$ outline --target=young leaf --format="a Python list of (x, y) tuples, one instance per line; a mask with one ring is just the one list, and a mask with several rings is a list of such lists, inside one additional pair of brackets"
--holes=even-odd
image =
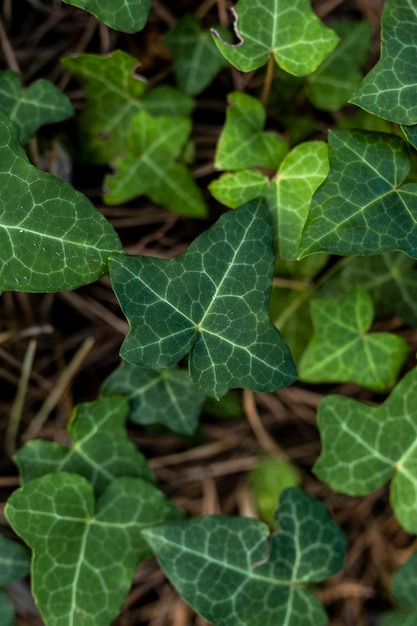
[(61, 62), (67, 71), (85, 82), (84, 88), (86, 99), (79, 121), (80, 139), (85, 158), (89, 163), (106, 164), (123, 151), (128, 132), (129, 121), (135, 113), (144, 110), (153, 115), (187, 116), (193, 108), (193, 101), (179, 91), (168, 86), (163, 86), (149, 90), (145, 79), (135, 73), (140, 63), (136, 59), (119, 49), (108, 55), (82, 54), (77, 56), (61, 58)]
[(382, 17), (381, 48), (381, 58), (375, 66), (367, 75), (359, 88), (354, 94), (350, 101), (371, 113), (388, 120), (406, 125), (412, 125), (417, 123), (416, 80), (414, 69), (417, 59), (416, 51), (417, 47), (417, 15), (414, 0), (386, 0)]
[(240, 171), (223, 173), (220, 177), (209, 183), (208, 187), (214, 198), (227, 207), (232, 208), (236, 208), (247, 202), (261, 197), (265, 197), (270, 182), (268, 177), (261, 172), (256, 170), (245, 169)]
[(235, 92), (228, 95), (229, 106), (226, 113), (226, 120), (217, 145), (215, 157), (215, 165), (216, 169), (240, 170), (251, 167), (263, 167), (275, 171), (282, 160), (288, 149), (288, 144), (276, 132), (263, 132), (266, 118), (265, 109), (257, 99), (240, 92)]
[(22, 144), (27, 143), (37, 132), (42, 125), (62, 121), (73, 115), (74, 111), (70, 100), (54, 85), (46, 79), (39, 79), (23, 90), (20, 77), (11, 70), (0, 71), (0, 110), (7, 115), (16, 126), (19, 140)]
[(161, 369), (173, 364), (190, 352), (189, 366), (191, 377), (199, 389), (207, 395), (218, 397), (234, 386), (256, 390), (275, 390), (291, 384), (297, 375), (287, 346), (268, 317), (268, 306), (273, 268), (272, 235), (267, 208), (260, 202), (253, 202), (221, 217), (216, 224), (197, 238), (183, 255), (174, 260), (161, 260), (149, 257), (118, 255), (110, 260), (110, 274), (114, 291), (132, 328), (121, 347), (122, 359), (148, 368)]
[(162, 370), (147, 369), (125, 362), (112, 372), (101, 387), (101, 395), (110, 396), (116, 394), (127, 395), (130, 402), (130, 419), (137, 424), (162, 424), (175, 432), (186, 435), (192, 434), (196, 429), (205, 397), (195, 386), (186, 370), (170, 368)]
[(333, 490), (351, 495), (364, 495), (380, 487), (394, 474), (391, 487), (391, 505), (400, 524), (410, 533), (415, 534), (417, 530), (417, 413), (415, 399), (417, 391), (417, 368), (414, 368), (399, 382), (385, 402), (377, 407), (368, 406), (347, 397), (335, 396), (324, 397), (319, 404), (318, 423), (322, 438), (323, 450), (313, 469), (317, 476), (329, 485)]
[(129, 439), (125, 430), (125, 423), (129, 414), (128, 398), (114, 397), (101, 398), (94, 402), (81, 404), (76, 407), (68, 426), (68, 432), (74, 444), (70, 447), (63, 446), (43, 440), (31, 440), (15, 454), (14, 459), (18, 466), (22, 481), (24, 483), (52, 472), (73, 472), (81, 475), (91, 482), (97, 493), (101, 493), (115, 477), (128, 475), (154, 481), (154, 475), (148, 466), (144, 457)]
[(346, 544), (344, 535), (321, 504), (297, 489), (288, 489), (282, 493), (276, 519), (280, 530), (272, 536), (268, 547), (268, 527), (257, 520), (241, 517), (209, 516), (180, 523), (173, 523), (144, 531), (144, 536), (151, 546), (163, 570), (184, 599), (201, 615), (217, 626), (298, 626), (323, 626), (329, 622), (321, 605), (309, 588), (311, 584), (325, 580), (339, 570), (342, 565)]
[(417, 570), (417, 552), (414, 552), (408, 559), (395, 573), (392, 579), (391, 586), (391, 592), (394, 599), (401, 607), (397, 610), (390, 612), (384, 614), (380, 621), (380, 626), (415, 626), (417, 619), (417, 578), (416, 574)]
[(18, 140), (15, 127), (5, 115), (0, 112), (0, 191), (1, 199), (0, 220), (0, 290), (14, 290), (32, 292), (51, 292), (74, 288), (94, 281), (107, 272), (108, 255), (122, 248), (116, 233), (110, 224), (84, 196), (67, 183), (32, 166)]
[(19, 543), (0, 534), (0, 586), (3, 586), (20, 579), (28, 575), (30, 570), (30, 556), (26, 547)]
[(216, 45), (225, 58), (241, 71), (248, 72), (263, 66), (272, 53), (279, 66), (290, 74), (301, 76), (309, 74), (315, 70), (336, 45), (338, 41), (336, 33), (322, 24), (312, 10), (310, 0), (294, 0), (290, 3), (286, 0), (239, 0), (236, 6), (234, 30), (240, 42), (233, 45), (221, 40), (218, 34), (214, 31)]
[(32, 565), (32, 591), (46, 626), (70, 626), (83, 623), (93, 626), (109, 626), (119, 613), (131, 584), (137, 564), (151, 554), (141, 533), (142, 529), (180, 518), (180, 511), (152, 484), (139, 478), (123, 477), (115, 479), (95, 503), (92, 485), (83, 477), (76, 474), (63, 472), (58, 474), (49, 474), (29, 482), (11, 495), (6, 506), (6, 517), (13, 528), (33, 550)]
[(300, 248), (301, 257), (320, 251), (343, 255), (359, 254), (364, 255), (399, 250), (413, 257), (417, 257), (417, 212), (415, 208), (417, 193), (417, 183), (402, 184), (410, 170), (410, 158), (404, 142), (396, 136), (364, 131), (340, 130), (329, 132), (329, 158), (331, 167), (328, 177), (314, 195)]
[(127, 33), (135, 33), (143, 29), (146, 24), (151, 6), (153, 0), (125, 0), (116, 4), (111, 0), (62, 0), (66, 3), (89, 12), (106, 25), (113, 29)]
[(206, 216), (206, 208), (202, 194), (186, 165), (181, 160), (181, 154), (186, 148), (191, 130), (191, 120), (187, 118), (155, 117), (141, 110), (130, 120), (124, 153), (113, 161), (114, 174), (106, 176), (104, 181), (105, 191), (104, 199), (107, 204), (118, 204), (142, 195), (147, 195), (155, 202), (185, 215), (202, 218)]
[[(190, 96), (197, 95), (209, 85), (221, 69), (227, 66), (227, 62), (217, 49), (212, 39), (210, 31), (202, 29), (198, 20), (192, 15), (184, 15), (167, 34), (164, 39), (174, 58), (174, 71), (177, 82), (181, 90)], [(222, 37), (228, 41), (229, 33), (225, 28), (218, 27)]]
[(311, 312), (315, 333), (306, 350), (299, 364), (299, 379), (308, 382), (345, 382), (352, 381), (366, 388), (379, 392), (385, 391), (394, 385), (400, 370), (409, 352), (409, 346), (405, 340), (391, 333), (369, 333), (374, 314), (372, 299), (361, 287), (356, 287), (342, 301), (335, 299), (316, 299), (311, 302)]

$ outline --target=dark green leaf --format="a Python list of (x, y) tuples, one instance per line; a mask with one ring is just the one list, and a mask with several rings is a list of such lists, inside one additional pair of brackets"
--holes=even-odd
[(392, 579), (391, 586), (392, 595), (401, 608), (395, 611), (389, 612), (384, 614), (380, 622), (380, 626), (415, 626), (417, 618), (417, 578), (416, 574), (417, 570), (417, 552), (414, 552), (400, 568), (395, 573)]
[(143, 29), (147, 21), (152, 2), (152, 0), (123, 0), (123, 2), (116, 3), (112, 0), (62, 0), (66, 3), (89, 12), (105, 24), (113, 29), (129, 33), (135, 33)]
[(0, 534), (0, 586), (3, 586), (28, 575), (30, 568), (30, 556), (26, 547), (19, 543)]
[(2, 626), (15, 626), (15, 620), (14, 609), (12, 604), (8, 596), (4, 591), (0, 590), (0, 613), (2, 621)]

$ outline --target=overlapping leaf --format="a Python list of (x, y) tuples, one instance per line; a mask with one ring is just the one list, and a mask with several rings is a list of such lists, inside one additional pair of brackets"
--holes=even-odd
[(153, 481), (154, 477), (143, 456), (129, 439), (125, 430), (125, 423), (129, 414), (128, 398), (119, 397), (101, 398), (94, 402), (81, 404), (76, 407), (72, 418), (68, 425), (68, 432), (74, 444), (70, 447), (63, 446), (43, 440), (32, 440), (17, 452), (14, 459), (19, 468), (22, 481), (26, 482), (52, 472), (72, 472), (82, 475), (90, 481), (97, 493), (101, 493), (114, 478), (121, 476), (134, 476)]
[(417, 530), (417, 407), (415, 400), (417, 392), (417, 368), (407, 374), (394, 389), (387, 400), (378, 407), (369, 406), (346, 397), (328, 396), (322, 399), (319, 405), (318, 422), (323, 444), (323, 451), (314, 467), (315, 474), (336, 491), (352, 495), (364, 495), (382, 486), (393, 476), (391, 487), (391, 505), (400, 524), (409, 532), (415, 534)]
[(124, 0), (115, 4), (112, 0), (62, 0), (66, 3), (89, 12), (105, 24), (113, 29), (128, 33), (135, 33), (143, 29), (147, 21), (152, 2), (152, 0)]
[(220, 218), (216, 224), (197, 238), (183, 255), (174, 260), (167, 261), (146, 257), (115, 256), (110, 262), (110, 274), (113, 287), (131, 327), (130, 331), (121, 348), (121, 358), (144, 367), (162, 369), (173, 364), (190, 352), (189, 366), (191, 377), (199, 389), (205, 394), (218, 397), (224, 394), (229, 388), (238, 387), (260, 390), (270, 390), (282, 388), (294, 381), (296, 374), (288, 348), (267, 315), (274, 260), (272, 249), (272, 235), (267, 208), (260, 202), (252, 202)]
[(118, 204), (142, 195), (147, 195), (155, 202), (182, 214), (200, 218), (206, 216), (206, 206), (201, 192), (185, 162), (183, 154), (187, 147), (191, 128), (191, 120), (187, 118), (176, 118), (164, 116), (155, 117), (142, 110), (133, 116), (128, 125), (128, 133), (123, 154), (113, 161), (114, 173), (106, 176), (104, 181), (105, 191), (104, 199), (107, 204)]
[(117, 50), (108, 55), (84, 54), (64, 58), (60, 61), (68, 72), (85, 82), (84, 88), (86, 99), (79, 121), (80, 139), (86, 161), (101, 164), (106, 164), (123, 151), (128, 131), (129, 122), (135, 113), (144, 110), (153, 115), (187, 116), (193, 108), (193, 101), (188, 97), (177, 90), (165, 85), (149, 90), (145, 79), (135, 73), (140, 64), (137, 59), (122, 51)]
[(248, 72), (263, 66), (272, 54), (280, 67), (291, 74), (302, 76), (313, 72), (334, 48), (339, 40), (333, 31), (322, 24), (312, 10), (310, 0), (294, 0), (290, 3), (286, 0), (239, 0), (235, 12), (235, 31), (239, 40), (237, 44), (232, 45), (222, 41), (218, 35), (214, 38), (216, 45), (225, 58), (241, 71)]
[(106, 379), (101, 389), (101, 393), (106, 396), (114, 394), (128, 395), (130, 403), (130, 417), (133, 422), (140, 424), (162, 424), (174, 431), (183, 434), (192, 434), (197, 426), (201, 410), (205, 397), (195, 386), (186, 370), (170, 368), (162, 370), (147, 369), (125, 362)]
[(416, 209), (417, 183), (403, 183), (410, 170), (410, 159), (405, 144), (396, 136), (362, 131), (340, 130), (329, 132), (329, 158), (331, 167), (328, 177), (314, 195), (300, 248), (301, 256), (321, 251), (343, 255), (357, 254), (361, 255), (381, 253), (398, 250), (417, 258), (417, 213)]
[(15, 127), (4, 114), (0, 112), (0, 291), (11, 290), (34, 292), (50, 292), (71, 289), (94, 281), (107, 272), (108, 255), (121, 249), (121, 244), (112, 226), (86, 198), (67, 183), (47, 173), (37, 170), (29, 161), (17, 138)]
[(378, 116), (403, 125), (412, 125), (417, 123), (417, 107), (416, 94), (417, 84), (415, 72), (415, 68), (417, 61), (417, 7), (414, 0), (386, 0), (382, 17), (381, 48), (381, 58), (375, 66), (367, 75), (359, 88), (352, 97), (351, 102)]
[(400, 370), (409, 352), (409, 346), (405, 340), (391, 333), (378, 332), (373, 334), (369, 332), (374, 316), (372, 298), (360, 287), (355, 287), (343, 300), (331, 299), (316, 299), (311, 302), (311, 311), (315, 334), (308, 345), (299, 365), (299, 379), (309, 382), (344, 382), (353, 381), (366, 388), (381, 392), (390, 388), (394, 385)]
[(93, 626), (109, 626), (119, 613), (129, 589), (137, 564), (151, 553), (141, 534), (142, 529), (182, 517), (180, 511), (152, 484), (139, 478), (123, 477), (114, 480), (95, 503), (92, 485), (82, 476), (65, 472), (49, 474), (31, 481), (12, 494), (6, 506), (6, 515), (10, 524), (32, 549), (32, 588), (34, 596), (46, 626), (72, 626), (83, 623)]
[(380, 626), (414, 626), (417, 619), (417, 603), (416, 599), (417, 595), (417, 554), (415, 551), (400, 568), (395, 573), (391, 582), (391, 592), (394, 599), (401, 608), (394, 611), (385, 613), (380, 620)]
[(309, 588), (311, 584), (325, 580), (339, 570), (342, 564), (346, 545), (345, 537), (321, 504), (297, 489), (288, 489), (282, 494), (276, 518), (280, 530), (272, 536), (268, 545), (268, 528), (257, 520), (241, 517), (209, 516), (182, 523), (173, 523), (144, 531), (145, 538), (150, 544), (163, 570), (186, 601), (201, 615), (218, 626), (306, 626), (323, 626), (329, 622), (319, 602)]
[(34, 82), (25, 89), (23, 89), (20, 77), (10, 70), (0, 71), (0, 110), (8, 116), (15, 125), (17, 129), (19, 141), (25, 143), (34, 136), (42, 125), (62, 121), (73, 115), (74, 110), (70, 101), (54, 84), (45, 79), (40, 79)]
[(28, 575), (30, 568), (30, 556), (26, 547), (16, 541), (2, 535), (0, 535), (0, 586), (3, 586)]

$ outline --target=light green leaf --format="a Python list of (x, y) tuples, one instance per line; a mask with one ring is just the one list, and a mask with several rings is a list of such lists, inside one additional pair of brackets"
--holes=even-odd
[(125, 362), (110, 374), (101, 387), (101, 395), (108, 396), (115, 394), (127, 395), (130, 402), (130, 419), (134, 422), (140, 424), (162, 424), (179, 434), (191, 435), (196, 429), (205, 397), (195, 386), (186, 370), (170, 368), (162, 370), (147, 369)]
[(20, 77), (10, 70), (0, 71), (0, 110), (8, 116), (15, 125), (17, 129), (19, 141), (24, 144), (35, 135), (42, 125), (62, 121), (73, 115), (74, 111), (70, 100), (54, 85), (46, 79), (40, 79), (34, 82), (27, 88), (23, 89)]
[(220, 177), (209, 183), (208, 187), (214, 198), (227, 207), (232, 208), (236, 208), (247, 202), (266, 195), (270, 179), (261, 172), (256, 170), (245, 169), (240, 171), (223, 173)]
[(30, 570), (30, 556), (26, 547), (16, 541), (13, 540), (2, 535), (0, 535), (0, 586), (3, 586), (20, 579), (28, 575)]
[(310, 312), (310, 300), (313, 290), (306, 285), (305, 289), (299, 290), (274, 286), (272, 290), (270, 312), (271, 318), (280, 331), (284, 339), (289, 347), (294, 360), (297, 365), (313, 333), (313, 329)]
[(116, 233), (110, 224), (84, 196), (67, 183), (47, 173), (40, 171), (30, 164), (25, 152), (18, 141), (15, 127), (4, 114), (0, 114), (0, 290), (14, 290), (32, 292), (51, 292), (74, 288), (94, 281), (107, 272), (108, 255), (121, 249), (121, 244)]
[(14, 608), (8, 596), (4, 591), (0, 590), (0, 613), (2, 621), (2, 626), (15, 626), (15, 621)]
[(335, 111), (344, 106), (360, 83), (362, 77), (361, 68), (367, 57), (371, 45), (372, 29), (370, 22), (356, 22), (344, 20), (330, 24), (341, 39), (338, 45), (333, 51), (307, 80), (307, 93), (309, 99), (315, 107), (322, 110)]
[(290, 74), (301, 76), (309, 74), (315, 70), (336, 45), (338, 41), (336, 33), (322, 24), (312, 10), (310, 0), (294, 0), (290, 3), (286, 0), (239, 0), (234, 11), (235, 19), (234, 30), (240, 42), (232, 45), (222, 41), (214, 30), (216, 45), (225, 58), (241, 71), (248, 72), (263, 66), (272, 53), (279, 66)]
[(417, 212), (415, 208), (417, 195), (417, 183), (402, 184), (410, 170), (410, 158), (403, 140), (395, 136), (364, 131), (339, 130), (329, 132), (329, 157), (331, 169), (327, 178), (314, 195), (300, 248), (302, 257), (320, 251), (343, 255), (365, 255), (398, 250), (417, 258)]
[(6, 508), (6, 516), (10, 524), (32, 549), (32, 591), (46, 626), (73, 626), (81, 623), (90, 626), (109, 626), (119, 613), (130, 587), (137, 564), (151, 554), (142, 536), (141, 529), (181, 517), (178, 509), (152, 484), (139, 478), (123, 477), (115, 479), (95, 503), (92, 485), (83, 477), (76, 474), (64, 472), (57, 474), (49, 474), (29, 482), (10, 496)]
[(417, 552), (414, 552), (400, 568), (395, 572), (391, 582), (391, 590), (394, 600), (400, 605), (400, 609), (390, 612), (385, 613), (380, 620), (380, 626), (415, 626), (417, 619), (417, 579), (416, 575), (417, 569)]
[(395, 383), (401, 368), (409, 352), (409, 346), (405, 340), (391, 333), (369, 333), (374, 315), (372, 299), (361, 287), (355, 287), (343, 300), (331, 299), (316, 299), (311, 302), (311, 312), (315, 334), (309, 344), (299, 364), (299, 379), (308, 382), (345, 382), (352, 381), (370, 390), (382, 392), (392, 387)]
[(206, 208), (203, 197), (189, 170), (181, 159), (181, 154), (186, 148), (191, 130), (191, 122), (188, 118), (154, 117), (142, 110), (132, 118), (128, 127), (128, 134), (123, 155), (115, 159), (113, 165), (116, 173), (106, 176), (104, 181), (105, 191), (104, 199), (107, 204), (118, 204), (142, 195), (147, 195), (155, 202), (182, 214), (200, 218), (206, 216)]
[(129, 362), (155, 369), (162, 369), (177, 362), (190, 352), (189, 366), (191, 377), (199, 389), (207, 395), (219, 397), (230, 388), (239, 387), (256, 390), (276, 390), (292, 383), (297, 375), (287, 346), (268, 317), (268, 308), (274, 259), (272, 251), (272, 235), (267, 208), (260, 202), (253, 202), (220, 217), (216, 224), (197, 238), (183, 255), (174, 260), (162, 260), (148, 257), (116, 255), (110, 262), (110, 275), (114, 290), (132, 329), (121, 347), (121, 357)]
[(319, 404), (318, 423), (322, 438), (323, 450), (313, 469), (317, 476), (331, 487), (335, 491), (351, 495), (364, 495), (382, 486), (393, 476), (391, 488), (391, 505), (400, 524), (410, 533), (415, 534), (417, 530), (417, 406), (415, 400), (417, 392), (417, 368), (414, 368), (399, 382), (385, 402), (377, 407), (369, 406), (346, 397), (336, 396), (325, 396)]
[(215, 168), (226, 170), (240, 170), (252, 167), (263, 167), (275, 171), (282, 160), (288, 149), (288, 143), (276, 133), (263, 130), (266, 118), (265, 110), (259, 100), (240, 92), (235, 92), (228, 95), (229, 106), (226, 113), (226, 121), (218, 141), (215, 157)]
[[(209, 30), (203, 30), (198, 20), (192, 15), (184, 15), (165, 36), (164, 39), (174, 58), (174, 71), (178, 85), (183, 92), (191, 96), (198, 94), (208, 86), (222, 68), (228, 66), (227, 62), (217, 49), (213, 41)], [(228, 31), (219, 27), (223, 39), (230, 39)]]
[(416, 94), (417, 84), (415, 72), (415, 67), (417, 63), (417, 7), (414, 0), (386, 0), (382, 17), (381, 48), (381, 58), (375, 66), (367, 75), (359, 88), (354, 94), (350, 101), (371, 113), (383, 118), (400, 124), (411, 125), (417, 123), (417, 107)]
[(62, 0), (66, 3), (89, 12), (102, 22), (113, 29), (127, 33), (135, 33), (143, 29), (147, 22), (150, 9), (152, 4), (152, 0), (123, 0), (115, 4), (113, 0)]
[(144, 536), (151, 546), (163, 570), (184, 599), (201, 615), (217, 626), (311, 626), (324, 626), (328, 621), (323, 609), (309, 587), (313, 583), (325, 580), (339, 570), (342, 565), (346, 544), (344, 535), (320, 503), (297, 489), (288, 489), (282, 495), (276, 517), (280, 530), (268, 540), (268, 527), (257, 520), (242, 517), (208, 516), (181, 523), (174, 523), (144, 531)]
[(44, 440), (31, 440), (15, 454), (14, 459), (18, 466), (23, 483), (53, 472), (72, 472), (82, 475), (91, 482), (97, 493), (101, 493), (113, 479), (122, 476), (133, 476), (155, 481), (154, 475), (147, 464), (145, 458), (128, 438), (125, 428), (125, 424), (129, 414), (128, 398), (118, 397), (101, 398), (94, 402), (81, 404), (76, 407), (68, 426), (68, 433), (73, 443), (71, 447), (63, 446)]
[(187, 116), (193, 108), (193, 101), (184, 94), (168, 86), (163, 86), (149, 90), (145, 79), (135, 72), (141, 64), (136, 59), (119, 49), (108, 55), (85, 54), (61, 58), (61, 63), (69, 73), (85, 82), (84, 90), (86, 99), (79, 121), (80, 139), (86, 161), (101, 164), (106, 164), (123, 151), (128, 132), (129, 122), (136, 112), (144, 110), (153, 115)]

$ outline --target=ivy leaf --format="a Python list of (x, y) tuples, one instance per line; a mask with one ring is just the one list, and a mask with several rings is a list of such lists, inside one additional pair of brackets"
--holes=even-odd
[(339, 130), (329, 132), (329, 157), (331, 169), (326, 180), (314, 194), (300, 249), (302, 257), (315, 252), (322, 251), (342, 255), (364, 255), (398, 250), (417, 258), (417, 213), (414, 208), (417, 191), (417, 183), (402, 184), (410, 170), (410, 158), (403, 140), (395, 136), (364, 131)]
[(400, 609), (390, 612), (385, 613), (380, 620), (380, 626), (414, 626), (417, 619), (417, 604), (416, 600), (417, 590), (417, 580), (416, 576), (417, 566), (417, 552), (414, 552), (400, 568), (395, 573), (392, 579), (391, 586), (391, 592), (394, 599), (400, 606)]
[(308, 345), (299, 365), (299, 379), (308, 382), (345, 382), (352, 381), (366, 388), (379, 392), (383, 392), (394, 385), (403, 364), (409, 352), (409, 346), (405, 340), (391, 333), (369, 333), (374, 314), (372, 299), (361, 287), (356, 287), (341, 301), (334, 299), (316, 299), (311, 302), (311, 312), (315, 334)]
[(181, 154), (186, 148), (191, 130), (191, 120), (187, 118), (154, 117), (143, 111), (136, 114), (130, 121), (124, 154), (114, 160), (114, 174), (106, 176), (104, 181), (105, 191), (104, 199), (107, 204), (118, 204), (142, 195), (147, 195), (155, 202), (185, 215), (202, 218), (206, 216), (206, 208), (203, 197), (189, 170), (181, 159)]
[(240, 387), (257, 390), (275, 390), (291, 384), (297, 376), (288, 348), (267, 315), (274, 261), (272, 250), (272, 235), (267, 208), (260, 202), (253, 202), (220, 217), (216, 224), (197, 238), (183, 255), (174, 260), (162, 260), (149, 257), (118, 255), (110, 260), (110, 276), (114, 290), (132, 329), (122, 345), (121, 357), (129, 362), (155, 369), (162, 369), (173, 364), (190, 352), (189, 368), (192, 380), (203, 393), (216, 397), (223, 395), (231, 388)]
[[(197, 95), (210, 85), (217, 74), (222, 68), (228, 66), (227, 62), (217, 49), (213, 41), (209, 30), (203, 30), (198, 20), (192, 15), (184, 15), (164, 37), (166, 43), (174, 58), (174, 70), (177, 82), (181, 90), (190, 96)], [(226, 29), (219, 27), (219, 31), (224, 39), (228, 40), (230, 36)]]
[(173, 523), (144, 531), (144, 536), (151, 546), (163, 570), (184, 599), (201, 615), (217, 626), (275, 626), (279, 624), (283, 626), (322, 626), (329, 622), (319, 602), (309, 588), (311, 584), (325, 580), (339, 570), (342, 565), (346, 544), (344, 535), (320, 503), (297, 489), (288, 489), (283, 492), (276, 518), (280, 530), (271, 537), (269, 547), (267, 526), (257, 520), (242, 517), (208, 516), (181, 523)]
[(415, 399), (417, 391), (417, 368), (414, 368), (398, 383), (386, 401), (378, 407), (369, 406), (346, 397), (332, 396), (325, 397), (319, 402), (318, 423), (322, 438), (323, 450), (313, 469), (317, 476), (331, 487), (335, 491), (351, 495), (365, 495), (382, 486), (394, 475), (391, 487), (391, 504), (395, 515), (399, 522), (410, 534), (417, 533), (417, 413)]
[(7, 115), (16, 126), (19, 140), (22, 144), (27, 143), (37, 132), (41, 126), (45, 124), (59, 122), (72, 116), (74, 112), (71, 102), (56, 86), (46, 79), (40, 79), (34, 82), (27, 88), (23, 89), (20, 77), (11, 70), (0, 71), (0, 110)]
[(217, 145), (215, 157), (215, 168), (226, 170), (240, 170), (251, 167), (263, 167), (275, 171), (288, 149), (288, 144), (276, 132), (263, 132), (266, 118), (265, 110), (259, 100), (240, 92), (235, 92), (228, 95), (229, 106), (226, 113), (226, 120)]
[(31, 440), (15, 454), (14, 459), (18, 466), (22, 481), (24, 483), (52, 472), (72, 472), (82, 475), (91, 482), (97, 493), (101, 493), (114, 478), (126, 475), (139, 477), (152, 481), (156, 480), (144, 457), (129, 439), (125, 430), (125, 423), (129, 414), (128, 398), (118, 397), (101, 398), (94, 402), (81, 404), (76, 407), (68, 427), (68, 433), (74, 445), (69, 447), (42, 440)]
[(113, 0), (62, 0), (66, 3), (89, 12), (106, 25), (113, 29), (127, 33), (136, 33), (143, 29), (147, 22), (150, 9), (152, 4), (152, 0), (124, 0), (116, 5), (114, 4)]
[(411, 125), (417, 123), (416, 80), (414, 69), (417, 61), (417, 14), (414, 0), (387, 0), (384, 7), (381, 24), (381, 58), (375, 66), (367, 75), (359, 88), (354, 94), (350, 101), (371, 113), (388, 120), (406, 125)]
[(223, 174), (218, 178), (209, 183), (208, 187), (214, 198), (227, 207), (232, 208), (236, 208), (247, 202), (261, 197), (265, 197), (269, 183), (269, 178), (259, 171), (249, 169), (245, 169), (234, 172), (228, 172)]
[(92, 626), (109, 626), (119, 613), (129, 589), (137, 564), (151, 554), (142, 536), (142, 529), (181, 517), (179, 510), (152, 484), (139, 478), (123, 477), (113, 480), (95, 504), (92, 486), (83, 476), (64, 472), (58, 474), (49, 474), (31, 481), (13, 493), (6, 506), (6, 516), (10, 524), (32, 549), (32, 590), (43, 619), (48, 626), (72, 626), (76, 623), (87, 623)]
[(160, 370), (147, 369), (125, 362), (121, 366), (112, 372), (101, 387), (101, 394), (105, 396), (116, 394), (127, 395), (130, 402), (130, 419), (137, 424), (162, 424), (180, 434), (189, 435), (193, 433), (197, 426), (205, 396), (199, 391), (191, 380), (187, 371), (171, 368)]
[(32, 292), (51, 292), (74, 288), (94, 281), (106, 273), (108, 256), (122, 248), (116, 233), (110, 224), (84, 196), (67, 183), (32, 166), (18, 140), (15, 127), (5, 115), (0, 112), (0, 194), (1, 198), (0, 219), (0, 291), (13, 290)]
[(62, 58), (61, 63), (69, 73), (85, 82), (84, 90), (86, 99), (79, 121), (80, 140), (86, 161), (91, 163), (106, 164), (123, 151), (128, 132), (129, 122), (135, 113), (144, 110), (153, 115), (187, 116), (193, 108), (193, 100), (172, 87), (164, 86), (149, 90), (146, 80), (135, 73), (140, 64), (137, 59), (120, 50), (107, 55), (85, 54)]
[(6, 585), (14, 581), (22, 578), (29, 574), (30, 568), (30, 556), (26, 548), (21, 544), (0, 534), (0, 586)]
[(233, 45), (221, 40), (220, 36), (214, 31), (216, 45), (225, 58), (240, 71), (247, 72), (263, 67), (272, 53), (279, 67), (289, 73), (298, 76), (307, 75), (314, 71), (337, 44), (338, 38), (335, 32), (325, 26), (313, 12), (309, 0), (294, 0), (290, 3), (285, 0), (239, 0), (234, 11), (235, 21), (234, 28), (239, 42)]
[(14, 608), (8, 596), (4, 591), (0, 590), (0, 613), (2, 617), (2, 626), (15, 626), (15, 619)]

